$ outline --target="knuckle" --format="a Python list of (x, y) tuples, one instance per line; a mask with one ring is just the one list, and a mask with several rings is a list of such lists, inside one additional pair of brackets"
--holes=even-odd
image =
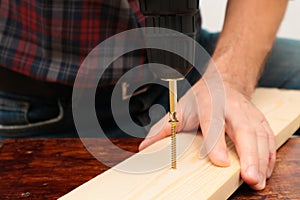
[(263, 130), (264, 131), (257, 131), (256, 136), (257, 134), (258, 139), (269, 140), (269, 135), (267, 131)]
[(273, 131), (272, 132), (271, 131), (269, 135), (268, 133), (269, 140), (271, 141), (275, 141), (276, 137), (275, 139), (275, 135)]
[(259, 160), (260, 166), (264, 168), (268, 168), (267, 167), (269, 163), (269, 157), (267, 156), (262, 156), (264, 157), (260, 157)]
[(238, 128), (237, 129), (237, 133), (240, 134), (254, 135), (255, 133), (255, 129), (251, 126), (247, 125), (243, 125), (245, 126), (242, 126)]
[(234, 100), (230, 102), (230, 104), (232, 108), (232, 109), (236, 110), (241, 109), (242, 105), (240, 101), (239, 101)]

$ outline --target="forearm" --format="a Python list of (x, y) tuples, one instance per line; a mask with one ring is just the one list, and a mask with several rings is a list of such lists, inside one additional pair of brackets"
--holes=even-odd
[(286, 10), (287, 0), (229, 0), (228, 3), (224, 24), (213, 58), (224, 81), (230, 84), (241, 92), (248, 96), (251, 95), (255, 87), (264, 63), (265, 59), (272, 47), (273, 42), (282, 19)]

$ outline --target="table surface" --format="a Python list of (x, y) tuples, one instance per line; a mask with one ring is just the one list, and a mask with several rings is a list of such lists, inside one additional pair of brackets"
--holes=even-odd
[[(10, 139), (0, 142), (0, 199), (56, 199), (110, 168), (102, 164), (88, 153), (79, 139)], [(254, 191), (244, 184), (234, 193), (230, 199), (300, 199), (300, 137), (290, 138), (284, 146), (279, 149), (277, 157), (277, 164), (272, 177), (268, 180), (266, 188), (262, 191)], [(138, 145), (142, 139), (112, 139), (112, 141), (121, 148), (134, 152), (137, 152)], [(103, 152), (103, 156), (108, 156), (115, 165), (125, 159), (123, 155), (111, 155), (107, 149)], [(99, 150), (105, 150), (105, 142), (104, 145), (99, 147)], [(101, 143), (103, 139), (96, 139)]]

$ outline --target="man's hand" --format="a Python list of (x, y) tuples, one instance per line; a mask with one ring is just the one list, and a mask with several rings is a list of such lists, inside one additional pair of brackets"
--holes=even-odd
[[(224, 89), (226, 94), (225, 101), (225, 111), (219, 113), (218, 120), (223, 120), (224, 126), (219, 138), (211, 151), (210, 151), (211, 144), (207, 145), (208, 155), (212, 162), (219, 166), (227, 166), (231, 163), (228, 158), (225, 140), (225, 131), (234, 143), (238, 154), (240, 158), (241, 168), (241, 175), (244, 181), (250, 185), (253, 189), (259, 190), (265, 187), (266, 178), (270, 177), (274, 167), (276, 154), (274, 136), (263, 114), (250, 102), (250, 98), (253, 92), (264, 65), (264, 62), (271, 48), (281, 21), (285, 12), (288, 0), (228, 0), (224, 24), (216, 48), (212, 57), (216, 65), (224, 84)], [(214, 118), (211, 117), (214, 108), (207, 88), (202, 78), (194, 85), (192, 89), (198, 101), (198, 108), (193, 107), (188, 96), (189, 92), (179, 101), (179, 122), (178, 131), (190, 131), (200, 126), (204, 137), (211, 140), (210, 125)], [(170, 134), (170, 128), (167, 122), (168, 117), (165, 117), (151, 129), (150, 133), (140, 147), (142, 149), (160, 139)], [(204, 76), (209, 79), (217, 73), (211, 72), (205, 72)], [(164, 125), (163, 129), (159, 128)]]
[[(270, 177), (274, 168), (276, 155), (275, 140), (274, 135), (262, 113), (251, 103), (249, 99), (240, 92), (230, 86), (230, 84), (224, 83), (224, 88), (226, 93), (225, 106), (225, 122), (224, 127), (219, 138), (212, 149), (207, 154), (214, 165), (225, 167), (230, 165), (230, 161), (228, 157), (225, 139), (225, 131), (234, 143), (240, 160), (241, 168), (241, 175), (244, 181), (254, 189), (259, 190), (265, 188), (266, 178)], [(192, 89), (198, 100), (198, 108), (191, 107), (189, 94), (187, 94), (179, 101), (178, 118), (179, 116), (178, 132), (189, 132), (200, 126), (204, 139), (208, 139), (208, 131), (212, 121), (211, 116), (212, 101), (204, 81), (200, 80)], [(140, 150), (161, 139), (170, 135), (170, 126), (168, 122), (168, 115), (162, 119), (162, 120), (152, 127), (146, 139), (140, 144)], [(207, 147), (208, 151), (211, 148)]]

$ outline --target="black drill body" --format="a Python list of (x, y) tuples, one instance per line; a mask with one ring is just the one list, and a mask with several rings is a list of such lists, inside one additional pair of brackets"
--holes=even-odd
[[(158, 27), (170, 29), (183, 33), (195, 39), (197, 30), (196, 15), (199, 10), (199, 0), (140, 0), (140, 7), (141, 11), (146, 18), (146, 27)], [(175, 74), (164, 68), (157, 71), (155, 73), (159, 78), (168, 80), (171, 79), (181, 79), (189, 72), (192, 67), (192, 65), (183, 58), (170, 52), (162, 50), (154, 49), (148, 49), (147, 51), (149, 63), (158, 63), (166, 65), (178, 71), (181, 75)], [(185, 53), (187, 57), (194, 56), (195, 47), (188, 45), (181, 47), (185, 49)], [(153, 34), (157, 37), (162, 41), (170, 37), (176, 37), (176, 36), (169, 35)], [(176, 38), (175, 39), (172, 41), (176, 41)]]

